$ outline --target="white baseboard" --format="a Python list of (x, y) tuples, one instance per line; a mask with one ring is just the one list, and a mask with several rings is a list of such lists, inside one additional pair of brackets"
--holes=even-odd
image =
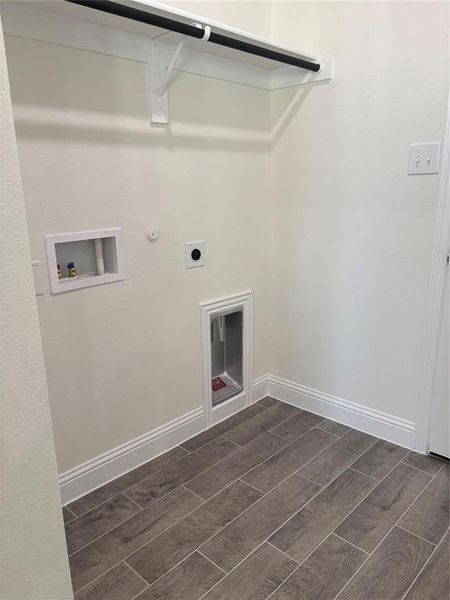
[(59, 477), (59, 481), (62, 503), (66, 504), (137, 467), (176, 446), (199, 433), (204, 429), (205, 419), (203, 409), (200, 407), (135, 439), (130, 441), (63, 473)]
[(253, 380), (252, 395), (252, 402), (256, 402), (268, 395), (267, 390), (267, 386), (269, 374), (264, 375), (257, 378)]
[(285, 402), (362, 431), (405, 447), (409, 449), (414, 448), (415, 440), (415, 423), (410, 421), (343, 399), (273, 375), (268, 373), (265, 377), (265, 382), (261, 385), (260, 394), (268, 395)]
[[(66, 504), (118, 477), (178, 445), (204, 430), (205, 422), (204, 408), (200, 407), (129, 442), (115, 448), (60, 475), (59, 480), (62, 502)], [(255, 402), (268, 395), (288, 403), (408, 448), (414, 448), (415, 430), (414, 423), (325, 393), (270, 374), (266, 374), (254, 380), (252, 388), (252, 401)]]

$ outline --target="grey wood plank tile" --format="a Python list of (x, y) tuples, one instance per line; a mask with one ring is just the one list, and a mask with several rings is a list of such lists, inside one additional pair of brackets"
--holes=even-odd
[(336, 533), (343, 538), (368, 552), (372, 552), (392, 527), (423, 490), (430, 480), (431, 476), (423, 472), (400, 463), (337, 528)]
[(371, 476), (379, 480), (383, 479), (402, 458), (404, 458), (409, 451), (406, 449), (384, 440), (380, 440), (355, 462), (352, 464), (352, 468)]
[(146, 507), (172, 490), (188, 481), (212, 465), (218, 462), (235, 451), (239, 446), (221, 437), (217, 437), (210, 442), (176, 462), (132, 487), (126, 490), (126, 494), (141, 506)]
[(127, 521), (72, 555), (69, 560), (72, 574), (72, 582), (75, 592), (87, 584), (166, 529), (201, 504), (201, 500), (184, 488), (178, 488), (169, 495), (132, 517)]
[(274, 594), (270, 600), (331, 600), (337, 595), (353, 576), (367, 558), (366, 554), (342, 540), (331, 534)]
[(325, 486), (341, 473), (357, 459), (360, 455), (377, 441), (376, 438), (356, 430), (350, 430), (349, 432), (337, 440), (334, 444), (329, 447), (301, 469), (300, 474), (320, 485)]
[(269, 540), (272, 544), (299, 562), (303, 561), (333, 530), (353, 509), (376, 484), (373, 479), (349, 469), (342, 474), (324, 489), (272, 536)]
[(239, 425), (248, 419), (265, 410), (266, 406), (257, 403), (251, 405), (236, 413), (230, 417), (220, 422), (183, 443), (181, 446), (189, 451), (193, 451)]
[(63, 516), (64, 523), (65, 525), (77, 518), (75, 514), (71, 512), (69, 508), (67, 506), (63, 506), (62, 508)]
[(208, 499), (222, 489), (227, 485), (244, 474), (288, 444), (286, 440), (268, 433), (266, 433), (233, 454), (186, 483), (186, 487), (203, 498)]
[(270, 407), (272, 406), (280, 403), (280, 401), (272, 397), (268, 396), (266, 396), (256, 403), (265, 407)]
[(296, 441), (287, 446), (245, 475), (242, 479), (263, 492), (266, 492), (272, 489), (287, 477), (299, 469), (306, 463), (336, 441), (336, 436), (317, 429), (312, 429)]
[(331, 433), (340, 437), (348, 432), (351, 428), (342, 424), (336, 422), (328, 419), (323, 419), (316, 427), (322, 430)]
[(425, 471), (431, 474), (436, 474), (442, 467), (445, 463), (442, 461), (429, 455), (424, 455), (414, 452), (410, 451), (407, 456), (403, 458), (403, 462), (410, 465)]
[(273, 428), (278, 424), (297, 413), (300, 410), (288, 404), (279, 403), (268, 408), (252, 418), (245, 421), (240, 425), (230, 430), (223, 435), (233, 442), (242, 446), (246, 445), (257, 437)]
[(445, 600), (450, 598), (450, 590), (449, 569), (450, 557), (449, 553), (450, 535), (447, 533), (433, 554), (423, 570), (405, 597), (405, 600)]
[(221, 568), (228, 572), (252, 552), (279, 527), (317, 493), (321, 488), (297, 475), (293, 475), (285, 482), (264, 497), (217, 534), (201, 548), (201, 552)]
[(312, 413), (299, 409), (299, 412), (271, 430), (274, 433), (290, 441), (294, 441), (300, 437), (309, 430), (319, 424), (324, 418)]
[(135, 600), (198, 600), (224, 576), (224, 573), (221, 571), (205, 558), (196, 552), (194, 553), (169, 572), (142, 594)]
[(237, 481), (197, 509), (178, 523), (141, 548), (127, 559), (128, 564), (150, 583), (154, 582), (196, 549), (215, 533), (227, 524), (261, 497), (260, 493), (242, 482)]
[(338, 600), (401, 600), (416, 576), (430, 555), (434, 547), (426, 541), (395, 527), (351, 581), (337, 597)]
[(144, 581), (125, 564), (121, 562), (82, 590), (75, 594), (75, 600), (132, 600), (138, 594), (148, 587)]
[(443, 469), (436, 475), (434, 479), (423, 493), (414, 503), (398, 524), (411, 532), (424, 538), (434, 544), (438, 544), (447, 529), (449, 525), (449, 481), (450, 467), (446, 464)]
[(187, 455), (187, 451), (179, 447), (176, 447), (150, 461), (102, 486), (69, 504), (68, 508), (78, 516), (79, 516), (95, 507), (140, 481), (166, 467), (172, 463)]
[(266, 600), (270, 595), (296, 568), (297, 564), (286, 556), (268, 544), (264, 544), (224, 579), (205, 596), (203, 600)]
[(140, 511), (139, 507), (131, 500), (122, 494), (119, 495), (90, 511), (67, 525), (65, 530), (67, 546), (70, 555), (115, 527), (133, 515)]

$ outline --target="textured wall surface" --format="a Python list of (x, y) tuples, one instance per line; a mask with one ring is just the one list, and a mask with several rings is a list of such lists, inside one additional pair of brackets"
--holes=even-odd
[(1, 110), (0, 141), (1, 252), (0, 307), (1, 318), (0, 327), (0, 407), (1, 441), (0, 495), (1, 499), (0, 536), (0, 599), (5, 600), (71, 600), (72, 594), (57, 480), (56, 465), (37, 309), (35, 300), (25, 213), (2, 32), (0, 23), (0, 92)]

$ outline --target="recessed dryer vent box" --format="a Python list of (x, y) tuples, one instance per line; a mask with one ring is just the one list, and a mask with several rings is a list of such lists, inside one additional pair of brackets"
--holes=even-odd
[[(122, 259), (121, 244), (121, 228), (116, 228), (57, 234), (50, 234), (45, 236), (47, 250), (48, 266), (51, 290), (52, 294), (71, 291), (82, 288), (124, 280), (125, 276)], [(76, 271), (71, 271), (69, 267), (71, 262)]]

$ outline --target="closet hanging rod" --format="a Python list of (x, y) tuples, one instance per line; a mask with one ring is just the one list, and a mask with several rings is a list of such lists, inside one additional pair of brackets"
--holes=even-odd
[(68, 2), (154, 26), (198, 39), (202, 40), (271, 60), (315, 72), (321, 70), (321, 64), (266, 48), (210, 31), (209, 27), (205, 29), (162, 16), (123, 5), (107, 0), (65, 0)]

